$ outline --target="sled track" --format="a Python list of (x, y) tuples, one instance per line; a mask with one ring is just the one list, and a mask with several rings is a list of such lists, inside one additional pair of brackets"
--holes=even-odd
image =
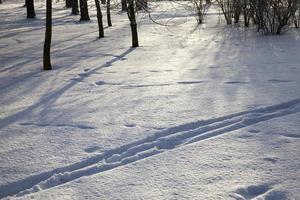
[(300, 112), (300, 98), (291, 101), (275, 105), (247, 111), (236, 113), (229, 115), (211, 119), (189, 123), (163, 130), (151, 136), (141, 140), (110, 150), (77, 163), (32, 176), (16, 182), (9, 184), (0, 187), (0, 198), (11, 196), (23, 196), (27, 194), (33, 193), (52, 188), (82, 177), (99, 173), (119, 167), (166, 151), (223, 134), (268, 120)]

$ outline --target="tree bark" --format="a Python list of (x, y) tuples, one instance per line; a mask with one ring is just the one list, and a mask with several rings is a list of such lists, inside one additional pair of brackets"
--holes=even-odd
[(110, 0), (107, 0), (107, 22), (109, 27), (112, 26), (111, 18), (110, 9)]
[(36, 14), (35, 13), (34, 4), (34, 0), (26, 0), (25, 4), (27, 8), (27, 18), (35, 18)]
[(133, 47), (138, 47), (139, 45), (138, 39), (137, 26), (135, 15), (134, 4), (133, 0), (127, 0), (129, 1), (128, 4), (128, 9), (129, 7), (128, 13), (129, 11), (128, 15), (130, 22), (131, 29), (132, 35), (132, 47), (135, 48)]
[(46, 23), (45, 40), (44, 44), (43, 61), (43, 69), (46, 70), (50, 70), (52, 69), (50, 57), (51, 40), (52, 36), (52, 0), (46, 0)]
[(101, 4), (106, 4), (106, 0), (101, 0)]
[(72, 6), (72, 0), (66, 0), (66, 6), (67, 8), (71, 8)]
[(79, 0), (72, 0), (72, 14), (74, 15), (78, 15), (79, 14), (78, 1)]
[(126, 0), (121, 0), (122, 10), (123, 11), (127, 11), (127, 5)]
[(80, 0), (80, 10), (81, 16), (80, 20), (82, 21), (86, 21), (90, 20), (89, 16), (88, 7), (87, 0)]
[(102, 13), (99, 0), (95, 0), (95, 3), (97, 11), (98, 28), (99, 30), (99, 38), (103, 38), (104, 36), (104, 31), (102, 17)]

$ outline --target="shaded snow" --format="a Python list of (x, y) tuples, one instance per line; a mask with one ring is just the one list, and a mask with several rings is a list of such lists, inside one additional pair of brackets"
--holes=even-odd
[(126, 13), (113, 11), (113, 27), (105, 29), (106, 37), (98, 41), (95, 11), (92, 5), (92, 22), (78, 24), (78, 16), (71, 16), (68, 10), (62, 9), (62, 4), (54, 4), (54, 20), (52, 53), (53, 71), (45, 72), (41, 71), (42, 62), (41, 58), (44, 32), (44, 2), (36, 2), (38, 20), (26, 20), (22, 3), (6, 2), (0, 7), (0, 93), (0, 147), (0, 197), (18, 194), (21, 198), (50, 199), (190, 199), (296, 199), (299, 195), (299, 137), (300, 101), (299, 34), (294, 30), (282, 36), (267, 37), (259, 35), (253, 30), (219, 24), (216, 7), (212, 6), (207, 24), (196, 27), (195, 18), (176, 3), (160, 2), (153, 9), (153, 16), (162, 22), (166, 22), (172, 17), (169, 28), (155, 25), (143, 14), (138, 15), (141, 48), (130, 49), (130, 32)]

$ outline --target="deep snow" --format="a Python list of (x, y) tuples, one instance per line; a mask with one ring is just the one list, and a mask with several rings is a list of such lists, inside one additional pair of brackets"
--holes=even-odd
[(41, 72), (44, 29), (44, 2), (36, 2), (37, 20), (25, 20), (25, 10), (20, 2), (6, 2), (0, 6), (0, 90), (1, 94), (0, 131), (0, 197), (30, 199), (248, 199), (296, 199), (300, 196), (299, 177), (300, 98), (299, 63), (300, 34), (294, 29), (281, 36), (263, 36), (250, 29), (234, 26), (226, 26), (218, 15), (219, 11), (215, 6), (211, 7), (204, 26), (196, 26), (196, 20), (182, 3), (152, 3), (152, 16), (159, 21), (171, 25), (166, 27), (153, 24), (143, 12), (138, 15), (140, 48), (130, 49), (130, 32), (126, 13), (113, 11), (113, 27), (105, 29), (105, 39), (97, 39), (97, 25), (92, 1), (92, 22), (78, 23), (78, 16), (71, 16), (69, 10), (63, 9), (63, 3), (54, 3), (52, 58), (54, 71)]

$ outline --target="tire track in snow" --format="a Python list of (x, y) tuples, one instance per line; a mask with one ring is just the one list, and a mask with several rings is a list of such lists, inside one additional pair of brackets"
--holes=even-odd
[(246, 127), (258, 123), (268, 120), (300, 112), (300, 98), (291, 101), (275, 105), (247, 111), (236, 113), (222, 117), (199, 121), (174, 127), (158, 132), (152, 136), (146, 138), (120, 147), (115, 149), (110, 150), (103, 153), (66, 167), (59, 168), (33, 176), (17, 182), (0, 187), (0, 197), (5, 197), (13, 195), (20, 196), (52, 188), (82, 177), (99, 173), (119, 167), (172, 149), (203, 140)]

